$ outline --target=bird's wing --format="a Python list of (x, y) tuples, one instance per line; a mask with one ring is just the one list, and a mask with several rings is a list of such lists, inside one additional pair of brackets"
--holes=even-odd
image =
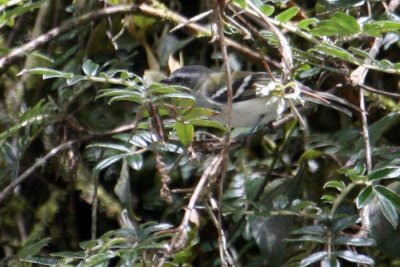
[[(271, 80), (270, 75), (262, 72), (258, 73), (246, 72), (234, 72), (232, 75), (232, 90), (233, 102), (238, 102), (248, 100), (257, 97), (257, 91), (260, 86), (267, 85)], [(228, 92), (225, 79), (219, 79), (222, 77), (215, 75), (216, 76), (211, 75), (207, 86), (219, 88), (208, 95), (216, 102), (221, 103), (227, 103), (227, 98)]]

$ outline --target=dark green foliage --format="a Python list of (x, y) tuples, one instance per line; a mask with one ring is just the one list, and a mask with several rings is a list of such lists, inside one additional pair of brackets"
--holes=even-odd
[[(213, 38), (207, 24), (215, 24), (216, 16), (206, 16), (207, 1), (155, 1), (0, 1), (0, 68), (1, 72), (0, 127), (0, 266), (15, 266), (321, 266), (398, 266), (400, 194), (399, 185), (400, 170), (398, 132), (400, 117), (398, 101), (400, 66), (398, 52), (400, 24), (394, 1), (286, 1), (235, 0), (225, 6), (223, 20), (229, 59), (221, 59), (219, 39)], [(162, 83), (180, 55), (187, 64), (201, 64), (221, 72), (226, 62), (235, 70), (272, 72), (277, 78), (275, 85), (283, 95), (275, 95), (281, 109), (276, 120), (292, 118), (283, 124), (260, 125), (254, 129), (232, 129), (212, 119), (216, 111), (199, 106), (190, 88)], [(308, 86), (323, 96), (336, 95), (326, 99), (318, 98), (309, 104), (310, 95), (304, 95), (296, 109), (287, 94), (298, 85)], [(37, 37), (59, 26), (67, 28), (61, 36), (52, 35)], [(141, 6), (121, 7), (125, 2), (145, 2)], [(363, 111), (359, 102), (361, 89), (367, 109)], [(69, 19), (78, 23), (71, 29), (63, 23)], [(177, 14), (194, 18), (186, 24)], [(96, 15), (90, 23), (84, 21), (87, 14)], [(378, 54), (371, 54), (372, 43), (378, 46)], [(365, 67), (366, 77), (353, 71)], [(16, 50), (19, 54), (8, 61)], [(366, 146), (366, 128), (369, 134)], [(170, 32), (176, 23), (179, 27)]]

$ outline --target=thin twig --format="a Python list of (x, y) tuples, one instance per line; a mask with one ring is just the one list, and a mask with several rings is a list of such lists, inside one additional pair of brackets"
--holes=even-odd
[(91, 226), (91, 239), (94, 240), (96, 239), (97, 233), (97, 220), (98, 200), (98, 175), (94, 175), (93, 177), (92, 175), (93, 181), (93, 187), (92, 204), (91, 202), (92, 206), (91, 221), (92, 219)]
[(226, 258), (229, 264), (229, 266), (232, 266), (233, 264), (233, 260), (228, 250), (226, 237), (224, 231), (220, 222), (214, 214), (211, 207), (210, 206), (206, 204), (206, 209), (210, 217), (212, 222), (213, 222), (216, 229), (217, 229), (218, 235), (218, 241), (221, 245), (219, 247), (220, 251), (220, 255), (225, 255), (224, 259), (225, 258)]
[[(368, 173), (373, 169), (372, 163), (372, 159), (370, 141), (368, 129), (368, 123), (366, 110), (365, 103), (364, 91), (361, 87), (359, 91), (360, 110), (360, 114), (362, 122), (362, 129), (364, 141), (365, 151), (365, 159)], [(368, 69), (362, 66), (360, 66), (350, 74), (350, 79), (354, 86), (358, 86), (359, 84), (363, 84), (368, 71)], [(372, 63), (372, 58), (376, 57), (382, 44), (382, 38), (375, 38), (374, 42), (369, 52), (369, 57), (365, 60), (368, 65), (371, 61)]]
[[(367, 168), (368, 173), (373, 169), (372, 158), (368, 126), (367, 115), (365, 106), (364, 89), (360, 85), (364, 84), (365, 78), (369, 69), (366, 66), (370, 64), (374, 58), (378, 55), (380, 49), (383, 43), (382, 38), (375, 38), (374, 42), (369, 52), (369, 57), (365, 59), (364, 64), (352, 72), (350, 76), (351, 81), (355, 87), (359, 86), (360, 88), (359, 94), (360, 106), (361, 111), (360, 114), (362, 122), (362, 129), (364, 141), (365, 151), (365, 157)], [(360, 215), (362, 219), (362, 229), (370, 229), (370, 224), (369, 215), (371, 206), (368, 205), (361, 210)], [(394, 12), (400, 4), (400, 0), (391, 0), (388, 6), (391, 12)]]
[(16, 59), (24, 57), (28, 53), (33, 51), (39, 47), (53, 40), (59, 36), (69, 31), (74, 30), (78, 27), (82, 26), (97, 19), (107, 16), (114, 15), (120, 15), (127, 14), (140, 11), (137, 5), (124, 5), (122, 6), (115, 6), (108, 8), (88, 13), (77, 18), (71, 19), (64, 22), (60, 27), (54, 28), (46, 33), (21, 46), (14, 49), (8, 54), (0, 59), (0, 72), (2, 71), (12, 64)]
[(187, 230), (189, 226), (189, 223), (192, 211), (193, 211), (201, 192), (202, 192), (208, 180), (208, 178), (214, 175), (220, 167), (222, 159), (219, 155), (213, 157), (210, 163), (209, 162), (205, 163), (208, 165), (204, 171), (190, 199), (183, 218), (179, 227), (179, 235), (171, 241), (171, 245), (170, 249), (173, 251), (179, 250), (185, 246), (187, 239)]
[(191, 23), (197, 22), (197, 21), (201, 20), (206, 17), (213, 13), (213, 10), (209, 10), (207, 11), (202, 13), (191, 18), (185, 22), (183, 23), (181, 23), (176, 26), (169, 31), (171, 33), (186, 26)]
[(400, 99), (400, 94), (389, 92), (383, 91), (372, 87), (364, 84), (357, 85), (366, 91), (368, 91), (372, 93), (380, 95), (394, 98), (399, 99)]
[[(59, 27), (55, 28), (23, 45), (14, 49), (5, 56), (0, 57), (0, 73), (4, 72), (7, 68), (17, 60), (26, 56), (26, 54), (31, 52), (45, 44), (50, 42), (61, 35), (98, 19), (109, 16), (126, 15), (138, 13), (154, 17), (158, 17), (176, 24), (185, 24), (185, 28), (193, 32), (198, 36), (211, 36), (211, 31), (201, 25), (194, 23), (186, 24), (188, 19), (176, 13), (169, 10), (163, 5), (154, 0), (152, 5), (143, 4), (139, 5), (122, 5), (114, 6), (94, 11), (66, 21)], [(226, 44), (234, 49), (238, 52), (253, 60), (258, 60), (262, 59), (259, 54), (237, 42), (226, 37)]]
[[(226, 171), (229, 159), (229, 148), (231, 140), (230, 135), (231, 131), (233, 94), (232, 81), (229, 63), (229, 61), (224, 31), (223, 17), (224, 7), (224, 1), (215, 0), (215, 18), (218, 30), (218, 34), (220, 46), (221, 51), (223, 60), (227, 90), (227, 129), (223, 143), (221, 152), (222, 164), (220, 171), (221, 177), (217, 182), (218, 194), (218, 224), (222, 226), (222, 198), (224, 185), (224, 181), (226, 176)], [(228, 265), (227, 261), (229, 261), (229, 254), (225, 254), (224, 243), (225, 237), (222, 229), (218, 231), (219, 239), (218, 237), (219, 242), (221, 265), (226, 266)]]
[(23, 173), (19, 176), (10, 182), (11, 183), (0, 192), (0, 204), (12, 191), (12, 190), (25, 180), (31, 174), (37, 169), (44, 165), (49, 159), (55, 156), (61, 152), (69, 148), (73, 145), (79, 141), (77, 140), (70, 140), (72, 141), (65, 142), (54, 148), (44, 156), (43, 157), (38, 159), (34, 164)]
[[(265, 22), (270, 29), (277, 37), (279, 41), (280, 45), (280, 49), (282, 57), (282, 63), (283, 71), (285, 75), (289, 75), (289, 74), (293, 68), (293, 59), (290, 46), (288, 41), (285, 37), (280, 31), (272, 22), (270, 18), (269, 18), (259, 10), (259, 8), (255, 6), (252, 2), (248, 0), (247, 3), (252, 10), (259, 16), (261, 20)], [(284, 81), (285, 81), (287, 77), (285, 77)]]

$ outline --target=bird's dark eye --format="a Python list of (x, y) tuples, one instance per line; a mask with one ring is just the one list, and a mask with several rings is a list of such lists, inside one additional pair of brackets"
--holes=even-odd
[(184, 82), (184, 79), (182, 77), (176, 76), (178, 77), (173, 77), (171, 80), (172, 83), (176, 84), (180, 84)]
[(287, 87), (284, 89), (284, 93), (287, 94), (293, 94), (295, 91), (296, 90), (292, 87)]

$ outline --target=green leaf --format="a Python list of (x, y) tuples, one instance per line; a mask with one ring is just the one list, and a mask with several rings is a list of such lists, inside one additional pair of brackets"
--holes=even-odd
[(102, 89), (99, 95), (95, 97), (97, 98), (107, 97), (111, 97), (109, 104), (110, 104), (115, 101), (129, 101), (137, 103), (142, 103), (143, 101), (144, 96), (140, 93), (136, 91), (128, 89)]
[(176, 123), (176, 127), (177, 135), (181, 143), (185, 146), (189, 146), (193, 138), (194, 134), (194, 127), (193, 125), (184, 123), (177, 121)]
[(247, 2), (244, 0), (234, 0), (233, 2), (243, 9), (247, 8)]
[(390, 201), (392, 205), (396, 208), (399, 213), (400, 211), (400, 197), (397, 193), (386, 187), (380, 185), (376, 185), (374, 188), (374, 191), (383, 196), (389, 201)]
[(189, 120), (193, 120), (197, 119), (206, 118), (216, 114), (216, 111), (213, 110), (208, 108), (196, 107), (194, 107), (189, 110), (184, 110), (181, 112), (178, 111), (178, 113), (185, 121)]
[(316, 28), (310, 30), (311, 33), (316, 36), (333, 36), (338, 34), (337, 27), (338, 26), (334, 23), (330, 21), (321, 21)]
[(296, 16), (300, 9), (301, 8), (296, 7), (292, 7), (288, 9), (279, 14), (275, 17), (278, 21), (283, 22), (285, 22), (284, 23), (289, 21), (295, 16)]
[(126, 159), (130, 167), (135, 170), (139, 170), (142, 169), (143, 165), (143, 159), (142, 155), (137, 153), (137, 154), (130, 155), (126, 157)]
[(299, 266), (302, 267), (307, 266), (314, 263), (322, 260), (328, 257), (328, 253), (325, 251), (322, 251), (314, 253), (307, 257), (302, 260), (301, 261)]
[(356, 199), (356, 204), (358, 209), (360, 209), (370, 204), (373, 199), (375, 198), (375, 194), (371, 185), (369, 185), (360, 192)]
[(327, 228), (319, 225), (311, 225), (299, 229), (292, 232), (292, 234), (306, 234), (321, 235), (321, 236), (326, 234), (327, 230)]
[(14, 135), (21, 129), (37, 129), (46, 122), (50, 118), (48, 114), (51, 114), (51, 109), (49, 103), (42, 99), (37, 102), (35, 106), (28, 110), (20, 116), (19, 122), (15, 125), (9, 126), (7, 130), (0, 132), (0, 142)]
[(129, 143), (130, 143), (136, 146), (141, 147), (148, 147), (148, 144), (144, 138), (140, 135), (134, 135), (129, 139)]
[(325, 194), (321, 197), (321, 201), (322, 199), (323, 201), (328, 203), (332, 203), (336, 200), (337, 196), (335, 195), (329, 194)]
[(195, 125), (193, 126), (208, 127), (215, 128), (223, 131), (227, 131), (226, 130), (225, 126), (221, 123), (210, 119), (192, 119), (194, 120), (190, 120), (190, 124)]
[(357, 175), (357, 176), (365, 174), (366, 168), (364, 164), (358, 164), (353, 168), (343, 168), (338, 170), (337, 172), (341, 174), (343, 174), (350, 177), (350, 176)]
[(136, 15), (132, 18), (134, 19), (133, 21), (136, 26), (143, 29), (144, 30), (152, 25), (158, 21), (154, 18), (142, 15)]
[(299, 29), (306, 30), (310, 30), (310, 27), (309, 26), (318, 22), (319, 22), (319, 20), (315, 18), (307, 18), (309, 19), (305, 19), (299, 22), (297, 26)]
[(74, 85), (75, 84), (81, 81), (86, 79), (86, 77), (81, 75), (73, 75), (72, 77), (68, 78), (67, 78), (66, 82), (68, 86)]
[(388, 166), (386, 167), (372, 171), (368, 176), (368, 180), (370, 181), (374, 181), (384, 179), (389, 179), (396, 178), (400, 177), (400, 167), (398, 166)]
[(365, 51), (354, 47), (350, 47), (349, 50), (354, 54), (361, 57), (366, 58), (373, 60), (375, 60), (368, 54), (369, 53)]
[(378, 66), (385, 69), (386, 68), (393, 68), (393, 63), (390, 61), (386, 59), (382, 59), (384, 60), (379, 60), (377, 63)]
[(18, 73), (17, 76), (24, 75), (22, 74), (28, 73), (40, 75), (43, 75), (43, 79), (55, 78), (64, 77), (62, 78), (67, 78), (71, 76), (72, 74), (52, 69), (44, 68), (34, 68), (27, 70), (25, 69)]
[(400, 30), (400, 22), (392, 21), (371, 21), (373, 22), (368, 22), (363, 25), (363, 28), (364, 32), (373, 36), (377, 36), (380, 37), (383, 33), (392, 32), (399, 32)]
[(335, 13), (332, 19), (335, 22), (340, 26), (341, 33), (347, 35), (355, 34), (360, 32), (361, 29), (359, 23), (358, 25), (357, 19), (345, 13), (341, 12), (335, 12)]
[(329, 56), (342, 59), (346, 61), (355, 62), (357, 62), (357, 59), (350, 53), (344, 49), (340, 47), (333, 45), (334, 44), (322, 43), (324, 44), (317, 45), (313, 50), (317, 52), (321, 52)]
[(104, 159), (97, 164), (95, 166), (93, 169), (93, 173), (96, 174), (97, 174), (104, 169), (108, 167), (117, 162), (126, 156), (127, 155), (121, 154), (117, 154), (119, 155), (113, 155), (115, 156), (108, 157)]
[(50, 242), (51, 238), (44, 238), (34, 243), (26, 244), (22, 247), (22, 249), (18, 252), (18, 256), (22, 258), (24, 258), (30, 256), (35, 255), (40, 252), (40, 250)]
[(339, 236), (338, 238), (334, 239), (333, 244), (338, 245), (342, 245), (361, 246), (375, 246), (376, 244), (375, 240), (371, 238), (363, 237)]
[[(14, 20), (18, 17), (28, 12), (31, 12), (38, 8), (40, 8), (46, 0), (43, 0), (35, 2), (27, 1), (23, 1), (23, 3), (13, 8), (8, 8), (6, 12), (2, 8), (2, 12), (0, 18), (0, 27), (4, 27), (4, 24), (8, 24), (10, 27), (14, 26)], [(15, 3), (11, 6), (15, 6), (15, 4), (19, 2), (21, 3), (22, 1), (14, 1)], [(4, 4), (8, 2), (12, 2), (13, 1), (7, 0)], [(2, 4), (4, 3), (0, 3), (0, 7)]]
[(114, 188), (114, 192), (118, 197), (121, 202), (125, 205), (129, 205), (131, 198), (130, 185), (130, 181), (129, 170), (127, 160), (123, 160), (118, 180)]
[[(397, 125), (400, 121), (400, 112), (394, 112), (387, 115), (375, 122), (371, 125), (368, 128), (368, 129), (370, 136), (370, 142), (371, 146), (374, 146), (382, 137), (386, 131)], [(362, 148), (364, 145), (364, 141), (362, 137), (360, 137), (360, 138), (357, 145), (358, 148)]]
[(333, 224), (331, 228), (332, 232), (336, 233), (341, 231), (351, 226), (356, 224), (358, 220), (358, 217), (356, 216), (346, 216), (344, 217), (335, 217), (334, 223)]
[(194, 106), (196, 103), (196, 101), (194, 97), (188, 94), (182, 93), (174, 93), (170, 94), (164, 94), (159, 96), (154, 99), (162, 102), (167, 101), (171, 102), (174, 105), (178, 107), (187, 107)]
[(115, 257), (117, 253), (111, 250), (107, 250), (105, 251), (100, 252), (102, 253), (97, 253), (91, 256), (85, 261), (85, 265), (90, 266), (106, 266), (104, 265), (100, 265), (100, 263), (105, 263), (110, 259)]
[(324, 188), (334, 188), (341, 192), (345, 187), (345, 186), (344, 182), (335, 180), (331, 180), (333, 181), (327, 181), (329, 182), (325, 183)]
[(84, 261), (83, 256), (81, 257), (67, 257), (69, 258), (61, 257), (49, 257), (33, 256), (35, 257), (30, 257), (22, 258), (19, 260), (26, 262), (35, 263), (40, 265), (49, 266), (83, 266), (81, 265)]
[(311, 29), (311, 33), (317, 36), (330, 36), (337, 35), (344, 36), (356, 34), (360, 32), (360, 26), (355, 18), (345, 13), (341, 12), (335, 12), (335, 14), (330, 20), (326, 20), (322, 21), (318, 24), (316, 28)]
[(274, 12), (275, 10), (274, 6), (269, 5), (265, 4), (263, 4), (263, 5), (259, 7), (260, 11), (267, 16), (271, 16)]
[(351, 262), (355, 262), (357, 263), (374, 265), (374, 261), (370, 257), (360, 254), (354, 252), (350, 250), (345, 250), (347, 251), (340, 251), (334, 252), (334, 256), (335, 254), (336, 256)]
[(189, 92), (191, 91), (189, 88), (181, 86), (175, 85), (168, 85), (153, 83), (147, 89), (149, 93), (154, 95), (163, 94), (179, 93), (183, 91)]
[(394, 229), (396, 229), (398, 224), (398, 213), (396, 209), (397, 208), (398, 209), (400, 201), (399, 200), (399, 196), (392, 191), (382, 186), (376, 186), (374, 189), (378, 198), (379, 202), (381, 205), (381, 209), (385, 217), (391, 224)]
[(322, 236), (310, 235), (303, 235), (297, 238), (290, 238), (284, 239), (288, 242), (304, 242), (304, 241), (317, 243), (324, 244), (327, 242), (327, 239)]
[(99, 65), (95, 63), (89, 59), (90, 60), (87, 60), (83, 63), (82, 68), (85, 75), (90, 76), (95, 76), (99, 67)]
[(132, 151), (129, 148), (123, 145), (111, 143), (95, 143), (87, 146), (87, 148), (97, 147), (98, 148), (104, 148), (116, 150), (122, 152), (129, 153)]
[(300, 72), (299, 77), (299, 78), (304, 79), (317, 75), (321, 72), (321, 68), (317, 67), (313, 67), (313, 68), (308, 69)]
[(310, 149), (306, 151), (301, 155), (299, 162), (302, 162), (314, 159), (319, 158), (324, 155), (321, 151), (313, 149)]

